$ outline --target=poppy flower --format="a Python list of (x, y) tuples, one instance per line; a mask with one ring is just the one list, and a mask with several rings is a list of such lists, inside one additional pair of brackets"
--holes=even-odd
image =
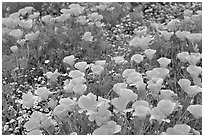
[(172, 113), (175, 108), (175, 103), (174, 103), (168, 99), (164, 99), (166, 100), (160, 100), (157, 105), (157, 106), (162, 113), (167, 117)]
[(152, 80), (148, 81), (147, 84), (148, 84), (147, 88), (151, 90), (151, 92), (158, 94), (162, 86), (163, 80), (164, 79), (158, 78), (152, 78)]
[(47, 23), (48, 25), (50, 23), (52, 16), (50, 15), (46, 15), (41, 18), (43, 22)]
[(29, 91), (28, 93), (23, 95), (22, 97), (22, 101), (23, 105), (27, 108), (29, 108), (33, 106), (35, 101), (37, 98)]
[(97, 99), (96, 95), (95, 95), (91, 93), (89, 93), (89, 94), (85, 96), (86, 95), (82, 95), (79, 99), (78, 102), (78, 106), (82, 109), (78, 112), (81, 113), (86, 110), (89, 111), (90, 110), (94, 110), (97, 104), (96, 98)]
[(10, 48), (13, 53), (17, 53), (18, 49), (18, 46), (11, 46)]
[(92, 12), (94, 13), (88, 14), (87, 18), (88, 16), (89, 20), (91, 20), (93, 22), (99, 21), (104, 18), (103, 17), (103, 16), (98, 14), (97, 12)]
[(75, 58), (74, 55), (72, 55), (64, 57), (63, 62), (72, 66), (73, 65), (74, 65)]
[(92, 37), (91, 32), (85, 32), (83, 36), (82, 37), (83, 40), (88, 41), (93, 41), (93, 35)]
[(35, 119), (35, 120), (40, 122), (42, 118), (42, 113), (37, 111), (34, 111), (32, 114), (30, 119)]
[(190, 64), (191, 65), (196, 65), (201, 58), (199, 57), (201, 56), (196, 56), (192, 54), (188, 56), (187, 59), (187, 60)]
[(136, 93), (135, 93), (130, 89), (121, 89), (119, 93), (118, 94), (124, 99), (128, 100), (128, 102), (134, 101), (137, 100), (138, 96)]
[(71, 79), (70, 82), (71, 83), (76, 86), (77, 85), (83, 84), (86, 80), (84, 77), (76, 77), (78, 78)]
[(63, 88), (65, 91), (69, 93), (73, 93), (74, 91), (73, 90), (74, 84), (70, 82), (70, 83), (65, 85)]
[(154, 68), (153, 71), (155, 71), (159, 72), (159, 75), (156, 77), (164, 79), (169, 75), (169, 70), (166, 68)]
[(37, 40), (39, 37), (39, 33), (41, 32), (37, 31), (35, 33), (33, 32), (29, 33), (25, 35), (25, 39), (31, 41)]
[(20, 39), (22, 40), (17, 40), (17, 43), (21, 46), (25, 45), (26, 41), (26, 39)]
[(177, 54), (177, 58), (182, 62), (186, 63), (188, 59), (189, 55), (189, 53), (187, 52), (182, 52)]
[(41, 128), (40, 127), (40, 121), (39, 121), (35, 119), (31, 119), (25, 123), (24, 126), (25, 127), (27, 131), (31, 131), (37, 129)]
[(180, 22), (179, 19), (174, 19), (170, 21), (166, 26), (167, 29), (171, 31), (172, 31), (176, 30), (174, 29), (177, 28)]
[(92, 70), (94, 74), (100, 75), (104, 70), (104, 67), (100, 65), (96, 65), (95, 64), (91, 65), (91, 70)]
[(109, 121), (108, 123), (103, 125), (93, 131), (95, 132), (91, 133), (94, 135), (112, 135), (116, 133), (120, 132), (121, 128), (121, 126), (116, 124), (116, 122), (114, 121)]
[(10, 13), (9, 18), (15, 19), (19, 19), (20, 14), (17, 12), (15, 12), (11, 14)]
[(95, 65), (99, 65), (105, 67), (106, 63), (106, 60), (97, 60), (95, 63)]
[(174, 33), (173, 32), (163, 31), (159, 31), (161, 32), (161, 36), (167, 41), (169, 41), (171, 37)]
[(131, 57), (131, 61), (134, 61), (139, 64), (139, 63), (143, 61), (143, 56), (139, 54), (136, 54)]
[(27, 20), (20, 20), (19, 22), (19, 26), (23, 28), (28, 29), (32, 28), (32, 26), (33, 20), (29, 19)]
[(61, 98), (59, 102), (61, 106), (63, 106), (65, 110), (69, 111), (73, 111), (75, 108), (77, 104), (76, 99), (76, 98), (72, 100), (73, 99), (67, 98)]
[(10, 35), (11, 36), (18, 40), (20, 40), (21, 39), (23, 35), (23, 31), (22, 31), (19, 29), (15, 29), (13, 30), (9, 33)]
[(47, 72), (46, 75), (49, 80), (53, 82), (56, 82), (58, 78), (58, 77), (60, 74), (59, 72), (58, 74), (58, 69), (56, 69), (54, 73), (51, 72)]
[(190, 16), (194, 13), (192, 12), (194, 11), (187, 9), (186, 10), (185, 9), (183, 13), (184, 15), (185, 16)]
[(150, 71), (146, 71), (147, 79), (150, 80), (153, 78), (159, 77), (158, 76), (160, 73), (158, 71), (148, 70)]
[(139, 81), (135, 83), (134, 84), (138, 91), (146, 91), (146, 88), (147, 84), (143, 82), (143, 80)]
[(39, 17), (40, 15), (40, 13), (38, 12), (34, 12), (34, 13), (29, 15), (29, 19), (34, 19)]
[(71, 14), (76, 15), (74, 16), (78, 16), (83, 13), (83, 12), (85, 8), (81, 6), (78, 4), (73, 4), (69, 5), (70, 10), (69, 8)]
[(150, 120), (152, 119), (156, 119), (160, 124), (166, 117), (158, 107), (155, 107), (151, 109), (150, 112), (151, 115)]
[(191, 129), (191, 127), (185, 124), (179, 124), (175, 125), (172, 129), (171, 127), (167, 129), (165, 133), (162, 134), (169, 135), (188, 135)]
[(6, 28), (8, 27), (3, 27), (2, 30), (2, 36), (6, 35), (10, 35), (8, 34), (10, 33), (12, 29)]
[(69, 135), (77, 135), (77, 133), (75, 132), (73, 132)]
[(127, 87), (127, 84), (125, 83), (116, 83), (115, 85), (114, 83), (113, 90), (114, 91), (117, 93), (119, 93), (121, 89), (123, 89)]
[(88, 67), (87, 62), (78, 62), (74, 65), (75, 67), (76, 68), (81, 71), (84, 72)]
[(78, 70), (73, 70), (69, 72), (69, 77), (73, 78), (74, 79), (75, 78), (82, 77), (86, 74), (85, 73)]
[(83, 95), (86, 90), (87, 90), (87, 86), (84, 84), (81, 84), (74, 86), (73, 89), (74, 92), (79, 95)]
[(123, 56), (116, 56), (118, 57), (114, 57), (113, 60), (114, 60), (116, 64), (123, 64), (127, 63), (127, 59), (126, 61)]
[(54, 108), (53, 113), (53, 114), (61, 118), (68, 116), (67, 115), (67, 111), (65, 111), (65, 109), (63, 105), (58, 105)]
[(191, 83), (189, 79), (180, 79), (178, 82), (178, 83), (183, 90), (184, 90), (190, 87)]
[(148, 59), (151, 60), (152, 60), (152, 59), (156, 52), (156, 50), (150, 49), (146, 49), (144, 52)]
[(202, 72), (202, 68), (195, 65), (189, 65), (187, 68), (187, 72), (193, 77), (198, 77), (198, 75)]
[(97, 27), (102, 28), (102, 27), (104, 24), (99, 21), (96, 21), (95, 24)]
[(122, 74), (123, 77), (128, 78), (130, 74), (136, 72), (135, 69), (125, 69)]
[(118, 110), (121, 112), (125, 112), (126, 110), (127, 104), (129, 103), (128, 100), (122, 97), (117, 97), (119, 98), (115, 98), (111, 100), (111, 104)]
[(165, 57), (162, 57), (156, 60), (159, 62), (161, 68), (166, 68), (171, 61), (172, 60)]
[(54, 123), (51, 118), (50, 118), (45, 114), (43, 113), (41, 117), (41, 125), (46, 128), (47, 128), (51, 127)]
[(193, 33), (186, 35), (186, 37), (191, 43), (200, 42), (202, 39), (202, 34), (200, 33)]
[(133, 38), (129, 43), (129, 45), (135, 47), (139, 47), (143, 49), (144, 50), (145, 50), (149, 47), (148, 46), (150, 43), (152, 39), (150, 36), (142, 37), (140, 38), (136, 36), (136, 37)]
[(27, 133), (27, 135), (42, 135), (42, 131), (38, 129), (34, 129), (36, 130), (33, 130)]
[(192, 97), (200, 92), (202, 92), (202, 88), (197, 85), (195, 85), (193, 86), (185, 87), (184, 91), (191, 97)]
[(142, 82), (143, 80), (143, 78), (139, 76), (135, 76), (131, 77), (131, 76), (127, 78), (127, 83), (133, 85), (137, 85), (138, 82)]
[(88, 19), (86, 19), (86, 16), (79, 16), (77, 19), (77, 23), (78, 21), (81, 25), (85, 25), (88, 21)]
[(202, 105), (196, 104), (198, 105), (189, 105), (187, 109), (196, 119), (198, 119), (202, 117)]
[(177, 93), (176, 95), (172, 90), (161, 90), (160, 93), (159, 98), (160, 100), (164, 100), (168, 99), (172, 101), (173, 101), (174, 98), (172, 97), (177, 97)]
[(133, 116), (136, 116), (140, 119), (145, 119), (146, 117), (150, 112), (149, 103), (147, 101), (143, 100), (139, 100), (135, 102), (132, 104), (132, 107), (134, 110)]
[(2, 18), (2, 25), (3, 25), (11, 29), (16, 29), (14, 28), (18, 26), (19, 19), (7, 18)]
[(190, 33), (189, 31), (183, 31), (181, 32), (180, 30), (175, 33), (175, 34), (180, 40), (184, 41), (185, 40), (187, 35), (191, 34)]
[(40, 87), (42, 88), (37, 88), (39, 89), (35, 90), (35, 94), (39, 96), (42, 100), (47, 100), (48, 96), (51, 94), (50, 90), (45, 87)]

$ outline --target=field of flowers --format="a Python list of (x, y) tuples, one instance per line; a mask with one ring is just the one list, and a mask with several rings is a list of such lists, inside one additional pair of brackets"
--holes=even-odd
[(9, 135), (188, 135), (202, 135), (202, 3), (197, 2), (187, 3), (155, 3), (111, 2), (107, 3), (97, 2), (90, 2), (70, 3), (66, 2), (52, 3), (46, 2), (42, 3), (3, 3), (2, 32), (2, 135)]

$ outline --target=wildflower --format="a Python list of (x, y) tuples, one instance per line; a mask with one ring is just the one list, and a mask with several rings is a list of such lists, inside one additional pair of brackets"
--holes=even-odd
[(162, 113), (167, 117), (172, 113), (175, 107), (175, 103), (174, 103), (171, 101), (167, 99), (163, 100), (162, 100), (158, 102), (157, 106)]
[(54, 108), (53, 113), (53, 114), (59, 117), (66, 117), (67, 115), (66, 111), (67, 112), (66, 110), (65, 112), (65, 109), (63, 105), (58, 105)]
[(92, 22), (100, 21), (103, 17), (103, 16), (98, 14), (97, 12), (94, 12), (90, 14), (87, 16)]
[(52, 16), (50, 15), (46, 15), (41, 18), (43, 22), (47, 23), (48, 25), (50, 23)]
[(201, 73), (202, 69), (202, 68), (195, 65), (189, 65), (187, 68), (187, 72), (193, 77), (199, 77), (197, 76)]
[(79, 84), (81, 85), (77, 85), (73, 87), (73, 91), (77, 94), (79, 95), (83, 95), (87, 88), (88, 87), (84, 84)]
[(70, 93), (74, 92), (73, 91), (74, 84), (72, 83), (68, 83), (70, 84), (66, 84), (63, 88), (66, 92)]
[(161, 68), (166, 68), (171, 61), (172, 60), (164, 57), (162, 57), (156, 60), (159, 62)]
[(197, 61), (200, 61), (201, 57), (200, 59), (200, 56), (196, 56), (192, 54), (187, 57), (187, 61), (188, 61), (190, 65), (195, 65), (199, 62)]
[(19, 19), (20, 14), (17, 12), (11, 14), (10, 13), (9, 18), (15, 19)]
[(186, 35), (186, 37), (191, 43), (200, 42), (202, 39), (202, 34), (200, 33), (192, 33), (194, 34), (190, 34)]
[(9, 34), (11, 31), (12, 30), (6, 27), (3, 27), (2, 30), (2, 36), (6, 35), (10, 35)]
[(99, 65), (105, 67), (106, 63), (106, 60), (98, 60), (94, 63), (97, 65)]
[(33, 20), (29, 19), (27, 21), (25, 20), (20, 20), (19, 22), (19, 26), (23, 28), (28, 29), (32, 28), (32, 26)]
[(155, 68), (151, 71), (155, 71), (159, 72), (159, 75), (156, 77), (164, 79), (169, 75), (169, 70), (165, 68)]
[(31, 41), (37, 40), (39, 37), (39, 33), (41, 32), (37, 31), (35, 33), (33, 32), (29, 33), (25, 35), (25, 39)]
[(197, 94), (197, 93), (202, 92), (202, 88), (197, 85), (195, 85), (193, 86), (185, 87), (184, 92), (185, 92), (191, 97), (192, 97)]
[(190, 87), (191, 83), (189, 79), (180, 79), (178, 82), (178, 83), (183, 90), (184, 90)]
[(48, 79), (52, 82), (56, 82), (58, 78), (58, 77), (60, 74), (59, 72), (58, 74), (58, 69), (56, 69), (54, 73), (50, 72), (47, 72), (46, 75)]
[(82, 37), (83, 40), (88, 41), (92, 41), (93, 40), (93, 36), (91, 36), (91, 32), (85, 32), (83, 36)]
[(54, 123), (51, 118), (50, 118), (45, 114), (42, 113), (41, 120), (41, 124), (44, 128), (48, 128), (52, 126)]
[(96, 21), (95, 24), (97, 27), (102, 28), (103, 24), (99, 21)]
[(61, 98), (59, 102), (61, 106), (63, 106), (66, 111), (73, 111), (77, 105), (76, 98), (72, 100), (73, 99), (67, 98)]
[(7, 18), (2, 18), (2, 24), (7, 27), (13, 29), (18, 26), (19, 19)]
[(161, 31), (160, 31), (163, 38), (167, 41), (169, 41), (171, 37), (174, 33), (173, 32)]
[(29, 121), (25, 123), (24, 127), (25, 127), (27, 131), (31, 131), (34, 130), (39, 129), (40, 125), (40, 121), (39, 121), (35, 119), (30, 119)]
[(172, 129), (171, 127), (167, 129), (165, 133), (161, 133), (164, 135), (188, 135), (191, 129), (191, 127), (185, 124), (176, 124)]
[(19, 40), (22, 38), (23, 34), (23, 32), (19, 29), (15, 29), (11, 31), (10, 34), (12, 36), (16, 39)]
[(162, 100), (168, 99), (172, 101), (173, 101), (174, 98), (172, 97), (177, 97), (177, 95), (171, 90), (161, 90), (160, 92), (159, 99)]
[(73, 65), (74, 65), (75, 58), (74, 55), (72, 55), (64, 57), (63, 62), (72, 66)]
[(105, 124), (94, 130), (93, 135), (112, 135), (116, 133), (120, 132), (121, 128), (121, 126), (117, 125), (115, 121), (110, 121), (106, 124)]
[(136, 72), (135, 69), (125, 69), (122, 74), (123, 77), (128, 78), (130, 74)]
[(20, 39), (22, 40), (17, 40), (17, 43), (21, 46), (23, 46), (25, 44), (26, 40), (24, 39)]
[(128, 102), (134, 101), (137, 100), (138, 96), (138, 95), (131, 90), (129, 89), (121, 89), (119, 93), (118, 94), (123, 98), (127, 100), (128, 100)]
[(153, 78), (157, 78), (158, 77), (160, 73), (157, 71), (152, 70), (150, 71), (146, 71), (147, 79), (150, 80)]
[(130, 84), (135, 85), (139, 82), (143, 81), (143, 78), (139, 75), (137, 75), (133, 76), (135, 75), (130, 75), (127, 79), (127, 83)]
[(93, 112), (93, 109), (94, 111), (96, 104), (97, 106), (97, 101), (96, 100), (97, 98), (94, 94), (90, 93), (89, 94), (85, 96), (86, 95), (82, 95), (79, 99), (78, 102), (78, 106), (82, 109), (78, 111), (80, 112), (78, 113), (82, 113), (82, 112), (87, 110), (89, 112)]
[(144, 52), (148, 59), (151, 60), (152, 60), (153, 57), (156, 52), (156, 50), (150, 49), (146, 49)]
[(174, 34), (181, 40), (183, 41), (187, 38), (185, 37), (191, 33), (188, 31), (184, 31), (180, 32), (182, 31), (178, 31)]
[(73, 132), (69, 135), (77, 135), (77, 133), (75, 132)]
[(73, 4), (69, 5), (70, 10), (69, 8), (71, 14), (76, 15), (74, 16), (78, 16), (83, 13), (84, 9), (84, 7), (83, 7), (78, 4)]
[(34, 12), (34, 13), (29, 15), (29, 18), (32, 19), (38, 18), (40, 15), (40, 13), (38, 12)]
[(82, 84), (87, 80), (83, 77), (78, 77), (76, 78), (75, 78), (71, 80), (70, 79), (70, 83), (72, 83), (74, 85), (78, 85)]
[(149, 44), (150, 44), (150, 41), (153, 40), (149, 37), (151, 36), (148, 36), (140, 38), (136, 36), (136, 37), (132, 39), (129, 43), (129, 45), (135, 47), (139, 47), (143, 49), (143, 50), (147, 49)]
[(182, 62), (186, 63), (188, 59), (189, 55), (189, 53), (187, 52), (182, 52), (177, 54), (177, 58)]
[(51, 99), (48, 103), (48, 107), (49, 107), (53, 109), (54, 109), (57, 103), (58, 102), (53, 99)]
[(151, 109), (150, 112), (151, 115), (150, 120), (152, 119), (156, 119), (160, 124), (166, 117), (158, 107), (155, 107)]
[(28, 93), (23, 95), (22, 97), (23, 105), (27, 108), (29, 108), (33, 106), (35, 101), (37, 98), (34, 96), (33, 95), (30, 91)]
[(18, 46), (11, 46), (10, 48), (13, 53), (17, 53), (18, 49)]
[(42, 135), (42, 134), (41, 130), (37, 129), (36, 129), (34, 130), (33, 130), (27, 133), (29, 134), (26, 135)]
[(184, 12), (184, 16), (189, 16), (189, 17), (194, 13), (192, 12), (194, 11), (188, 9), (184, 10), (183, 14)]
[(104, 70), (104, 67), (100, 65), (93, 65), (95, 64), (91, 65), (91, 70), (92, 70), (94, 74), (100, 75)]
[(123, 64), (127, 63), (127, 59), (126, 61), (123, 56), (116, 56), (118, 57), (114, 57), (113, 60), (114, 60), (116, 64)]
[(170, 30), (170, 31), (174, 31), (175, 29), (176, 28), (177, 28), (180, 22), (178, 19), (174, 19), (170, 21), (166, 26), (166, 28)]
[(152, 80), (148, 81), (147, 84), (148, 84), (147, 88), (148, 88), (154, 93), (158, 94), (162, 86), (163, 80), (164, 79), (158, 78), (152, 78)]
[(75, 64), (75, 68), (76, 68), (82, 72), (84, 72), (88, 67), (87, 62), (78, 62)]
[(198, 105), (189, 105), (187, 109), (196, 119), (198, 119), (202, 117), (202, 105), (196, 104)]
[(139, 64), (139, 63), (143, 61), (143, 56), (139, 54), (136, 54), (131, 57), (131, 61), (134, 61)]
[(135, 102), (132, 104), (132, 107), (134, 110), (133, 116), (136, 116), (140, 119), (145, 119), (146, 117), (150, 112), (149, 103), (147, 101), (143, 100), (139, 100)]
[(119, 98), (115, 98), (111, 100), (111, 104), (118, 110), (121, 112), (125, 112), (126, 110), (127, 104), (129, 103), (128, 100), (122, 97), (117, 97)]
[(51, 94), (50, 90), (45, 87), (40, 87), (42, 88), (38, 88), (35, 92), (35, 94), (39, 96), (42, 100), (47, 100), (48, 96)]
[(70, 70), (69, 77), (70, 77), (74, 79), (75, 78), (82, 77), (86, 74), (85, 73), (78, 70), (72, 70), (71, 72)]
[(85, 25), (88, 21), (86, 18), (86, 16), (79, 16), (77, 19), (77, 23), (78, 21), (81, 25)]
[(127, 87), (127, 84), (125, 83), (116, 83), (115, 85), (114, 83), (113, 90), (114, 91), (117, 93), (119, 93), (121, 89), (123, 89)]

